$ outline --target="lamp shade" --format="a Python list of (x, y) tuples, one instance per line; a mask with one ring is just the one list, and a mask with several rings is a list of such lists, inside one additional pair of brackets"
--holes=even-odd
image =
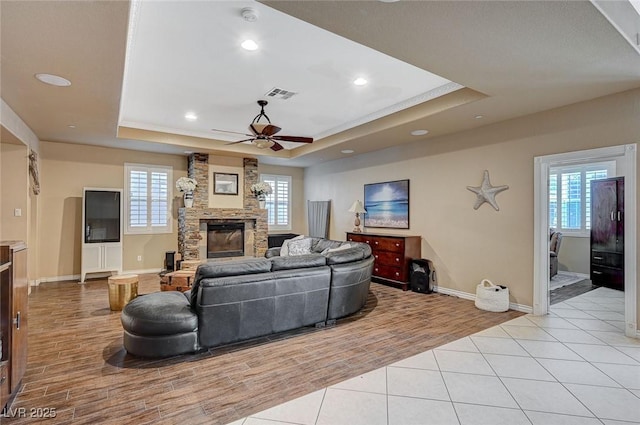
[(356, 200), (353, 204), (348, 211), (350, 212), (357, 213), (365, 213), (367, 212), (364, 207), (361, 201), (360, 200)]

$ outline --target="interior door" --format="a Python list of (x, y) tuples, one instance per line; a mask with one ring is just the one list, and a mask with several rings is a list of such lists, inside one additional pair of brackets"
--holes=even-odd
[(617, 240), (616, 236), (617, 230), (617, 184), (616, 180), (591, 181), (591, 249), (615, 251)]

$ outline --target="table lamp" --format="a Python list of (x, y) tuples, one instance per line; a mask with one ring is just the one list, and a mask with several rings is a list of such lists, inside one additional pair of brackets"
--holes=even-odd
[(362, 232), (361, 228), (360, 227), (361, 222), (360, 221), (360, 213), (365, 213), (367, 212), (364, 207), (361, 201), (360, 200), (356, 200), (353, 204), (348, 211), (351, 212), (355, 213), (355, 219), (353, 232)]

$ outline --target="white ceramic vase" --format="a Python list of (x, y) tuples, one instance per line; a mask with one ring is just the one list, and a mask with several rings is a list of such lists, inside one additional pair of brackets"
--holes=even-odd
[(185, 192), (184, 195), (184, 204), (186, 208), (191, 208), (193, 207), (194, 197), (193, 192)]

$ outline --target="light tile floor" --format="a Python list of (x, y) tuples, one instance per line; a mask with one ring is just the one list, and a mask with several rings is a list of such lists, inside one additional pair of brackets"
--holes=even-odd
[(640, 340), (623, 336), (624, 304), (623, 292), (603, 288), (598, 289), (552, 306), (550, 315), (542, 317), (526, 315), (470, 336), (277, 406), (232, 423), (232, 425), (449, 425), (520, 425), (623, 425), (640, 424)]

